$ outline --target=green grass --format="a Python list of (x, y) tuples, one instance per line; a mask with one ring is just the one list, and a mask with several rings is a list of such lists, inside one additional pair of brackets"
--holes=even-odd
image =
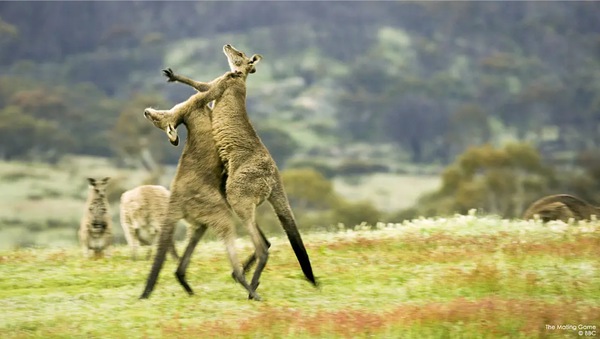
[[(142, 260), (130, 261), (127, 247), (116, 247), (111, 258), (85, 260), (77, 248), (0, 251), (0, 337), (5, 338), (188, 338), (225, 337), (248, 338), (355, 338), (370, 337), (419, 338), (574, 337), (575, 333), (568, 330), (546, 330), (545, 325), (576, 324), (600, 326), (600, 228), (598, 223), (565, 224), (558, 222), (547, 225), (531, 222), (502, 220), (494, 217), (478, 217), (469, 215), (443, 219), (423, 219), (399, 224), (346, 232), (305, 234), (304, 239), (321, 286), (317, 289), (305, 281), (285, 238), (272, 238), (271, 256), (258, 290), (263, 302), (248, 301), (246, 292), (230, 278), (230, 270), (223, 247), (220, 242), (202, 242), (197, 249), (188, 273), (188, 280), (197, 293), (188, 297), (173, 276), (175, 262), (168, 259), (150, 300), (139, 300), (151, 262)], [(250, 253), (250, 243), (243, 238), (237, 241), (243, 257)]]

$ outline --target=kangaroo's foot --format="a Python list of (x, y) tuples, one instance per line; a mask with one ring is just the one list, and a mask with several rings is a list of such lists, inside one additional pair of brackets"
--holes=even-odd
[(249, 300), (260, 301), (262, 301), (262, 299), (255, 291), (251, 293), (250, 293), (248, 297)]
[[(255, 292), (256, 290), (260, 284), (261, 283), (257, 283), (255, 284), (256, 286), (251, 285), (251, 287)], [(253, 299), (252, 294), (249, 294), (248, 297), (249, 300), (252, 300)]]

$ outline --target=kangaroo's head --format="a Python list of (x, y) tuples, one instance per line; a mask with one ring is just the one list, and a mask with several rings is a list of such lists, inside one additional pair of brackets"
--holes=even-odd
[(569, 207), (565, 204), (561, 202), (554, 202), (547, 205), (537, 213), (543, 222), (548, 222), (552, 220), (561, 220), (568, 223), (569, 218), (574, 218), (575, 216)]
[(262, 59), (262, 56), (258, 54), (254, 54), (252, 57), (248, 58), (246, 54), (236, 49), (232, 45), (228, 44), (223, 46), (223, 51), (226, 56), (228, 60), (229, 65), (232, 72), (242, 72), (244, 76), (246, 76), (251, 73), (256, 73), (255, 65)]
[(106, 177), (101, 179), (91, 178), (87, 178), (89, 185), (90, 189), (92, 189), (96, 195), (100, 196), (102, 198), (106, 195), (106, 191), (107, 185), (110, 179), (110, 177)]
[(152, 122), (154, 126), (166, 132), (167, 135), (172, 145), (177, 146), (179, 143), (179, 139), (176, 128), (179, 124), (177, 117), (173, 113), (162, 111), (158, 111), (151, 108), (146, 108), (144, 112), (144, 117)]

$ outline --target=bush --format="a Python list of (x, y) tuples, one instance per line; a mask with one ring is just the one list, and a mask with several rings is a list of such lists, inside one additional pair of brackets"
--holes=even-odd
[(336, 199), (332, 182), (328, 181), (322, 174), (308, 167), (303, 169), (294, 169), (283, 171), (281, 174), (286, 192), (291, 205), (295, 208), (301, 210), (319, 210), (328, 209)]
[(337, 201), (331, 213), (330, 220), (333, 225), (340, 223), (344, 224), (346, 228), (352, 229), (355, 226), (365, 222), (370, 225), (374, 225), (381, 220), (382, 214), (377, 208), (373, 206), (371, 202), (367, 201), (349, 202), (341, 199)]
[(327, 164), (321, 161), (308, 159), (304, 159), (302, 160), (296, 160), (288, 164), (287, 168), (290, 169), (306, 168), (310, 168), (322, 174), (325, 178), (329, 179), (333, 178), (336, 174), (336, 170), (334, 167)]
[(442, 187), (437, 191), (423, 197), (415, 207), (422, 216), (445, 215), (457, 213), (463, 214), (473, 208), (510, 218), (519, 216), (526, 207), (525, 202), (534, 200), (544, 195), (548, 194), (554, 179), (554, 175), (551, 169), (544, 166), (536, 149), (525, 143), (513, 143), (501, 148), (497, 148), (487, 145), (470, 148), (457, 158), (455, 162), (446, 168), (442, 176)]

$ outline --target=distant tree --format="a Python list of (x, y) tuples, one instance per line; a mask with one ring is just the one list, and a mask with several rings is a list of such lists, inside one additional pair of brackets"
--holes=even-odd
[(434, 160), (427, 154), (433, 151), (432, 148), (443, 139), (447, 125), (446, 120), (445, 108), (437, 101), (422, 94), (407, 94), (405, 95), (397, 95), (393, 105), (388, 106), (385, 115), (385, 126), (383, 130), (386, 131), (390, 139), (405, 147), (410, 153), (412, 162), (418, 163), (427, 162)]
[(168, 143), (165, 134), (144, 118), (143, 111), (146, 107), (168, 107), (160, 96), (149, 94), (138, 94), (133, 97), (125, 104), (120, 113), (110, 132), (113, 149), (118, 160), (125, 165), (143, 168), (153, 171), (157, 170), (158, 164), (164, 155)]
[(458, 154), (465, 150), (468, 146), (479, 145), (489, 142), (491, 138), (491, 129), (487, 114), (481, 107), (473, 103), (462, 105), (450, 115), (447, 138), (454, 150), (453, 154)]
[(530, 144), (520, 143), (511, 143), (500, 149), (487, 145), (469, 148), (452, 164), (446, 168), (442, 176), (442, 186), (438, 191), (428, 194), (417, 205), (420, 213), (432, 215), (459, 213), (465, 213), (472, 208), (481, 209), (488, 213), (494, 213), (506, 217), (516, 217), (522, 213), (526, 204), (550, 191), (555, 183), (554, 172), (543, 164), (537, 151)]
[(9, 105), (19, 106), (27, 114), (37, 119), (54, 120), (65, 118), (68, 118), (68, 113), (67, 104), (64, 99), (56, 92), (43, 87), (38, 87), (38, 88), (23, 90), (15, 93), (10, 97)]
[(0, 44), (8, 42), (14, 39), (18, 36), (19, 32), (17, 28), (13, 25), (4, 21), (1, 16), (0, 19)]
[(74, 139), (65, 131), (60, 129), (56, 123), (48, 120), (39, 119), (27, 114), (18, 106), (13, 105), (0, 109), (0, 157), (7, 160), (18, 158), (26, 158), (35, 160), (50, 161), (55, 161), (74, 143)]

